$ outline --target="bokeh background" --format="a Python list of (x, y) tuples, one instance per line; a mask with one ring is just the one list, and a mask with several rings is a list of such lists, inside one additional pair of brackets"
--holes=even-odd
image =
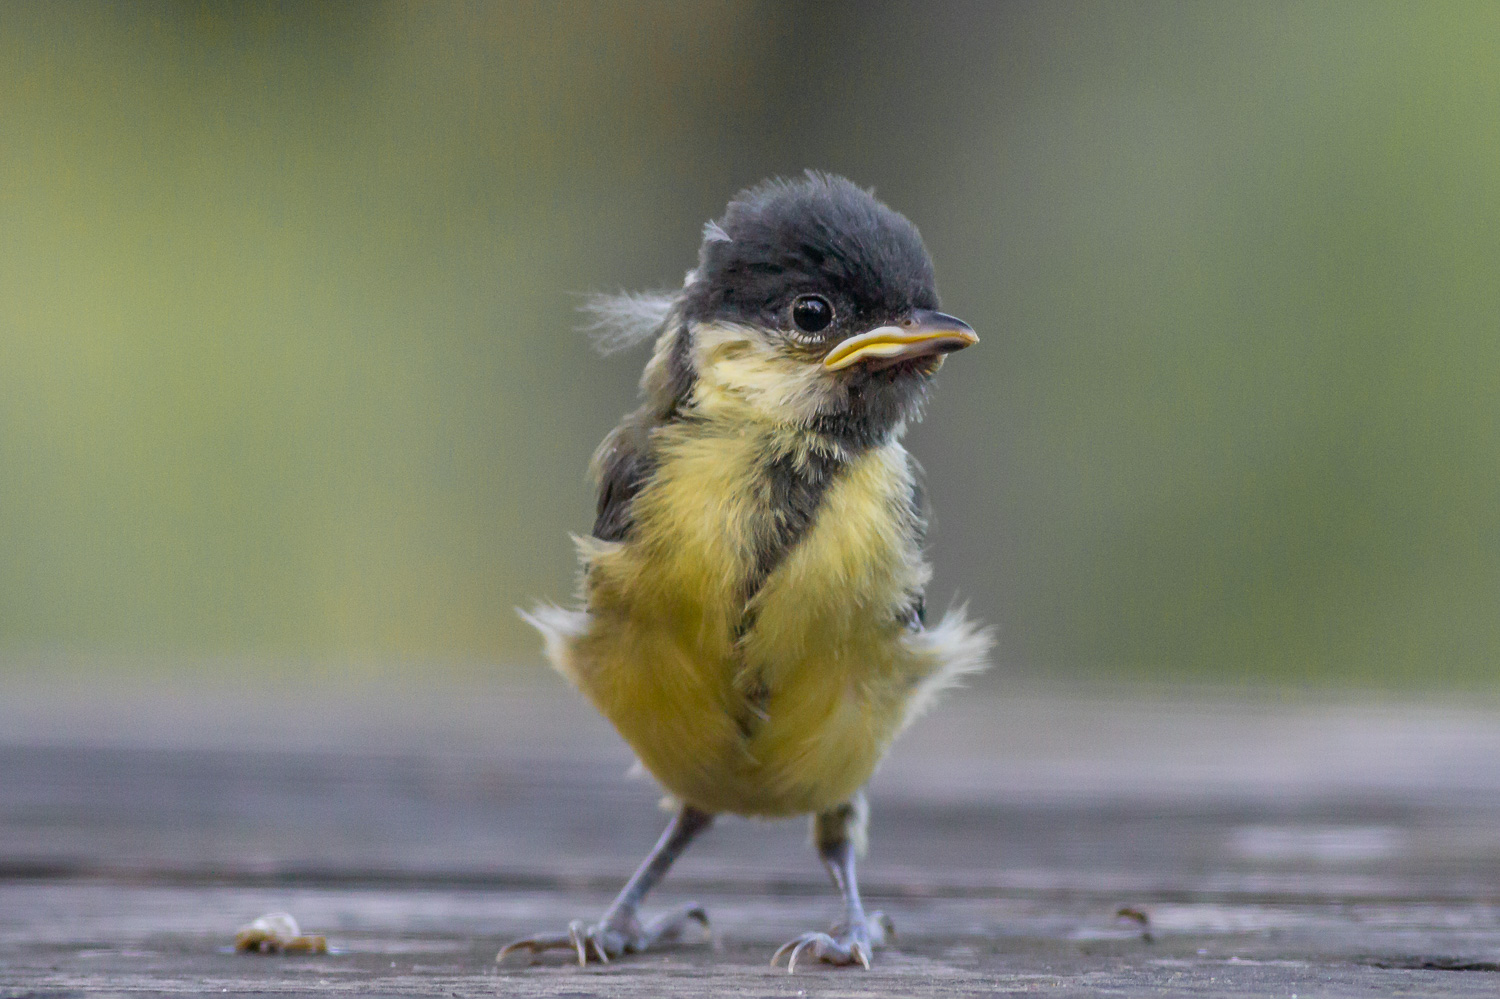
[(945, 308), (974, 324), (985, 342), (949, 363), (927, 420), (910, 434), (936, 507), (934, 604), (956, 593), (999, 629), (1002, 671), (1067, 683), (1095, 678), (1302, 688), (1490, 690), (1500, 673), (1500, 6), (1484, 3), (479, 4), (377, 2), (343, 5), (176, 3), (0, 5), (0, 671), (50, 664), (174, 664), (185, 671), (409, 662), (431, 672), (543, 667), (513, 606), (572, 592), (570, 532), (589, 528), (588, 454), (633, 399), (642, 355), (599, 358), (576, 330), (580, 292), (673, 287), (693, 261), (700, 228), (739, 187), (811, 166), (847, 174), (914, 219), (935, 256)]

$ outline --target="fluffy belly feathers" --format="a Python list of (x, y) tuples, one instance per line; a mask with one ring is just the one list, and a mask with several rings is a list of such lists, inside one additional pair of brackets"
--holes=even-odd
[(748, 436), (672, 441), (650, 486), (635, 497), (635, 532), (623, 543), (580, 539), (587, 605), (581, 612), (544, 607), (532, 619), (546, 636), (548, 656), (614, 724), (653, 775), (676, 797), (706, 810), (762, 815), (784, 815), (823, 810), (844, 801), (866, 781), (901, 725), (945, 678), (982, 664), (986, 639), (957, 618), (931, 631), (912, 632), (900, 612), (928, 580), (909, 503), (912, 477), (904, 451), (895, 443), (867, 452), (846, 465), (824, 492), (813, 522), (746, 603), (745, 587), (753, 567), (763, 443)]

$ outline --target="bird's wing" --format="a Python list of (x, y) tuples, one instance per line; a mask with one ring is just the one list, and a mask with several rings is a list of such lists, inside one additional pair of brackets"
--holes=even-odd
[(602, 442), (594, 458), (594, 467), (598, 485), (596, 519), (592, 532), (593, 537), (606, 541), (623, 541), (629, 534), (633, 524), (632, 505), (634, 498), (655, 470), (656, 460), (650, 446), (649, 432), (635, 418), (628, 418)]
[[(918, 548), (924, 548), (931, 515), (931, 507), (925, 484), (925, 470), (908, 452), (907, 458), (911, 474), (911, 485), (907, 502), (915, 528), (913, 537)], [(919, 631), (927, 626), (924, 588), (909, 592), (909, 600), (900, 618), (910, 631)]]

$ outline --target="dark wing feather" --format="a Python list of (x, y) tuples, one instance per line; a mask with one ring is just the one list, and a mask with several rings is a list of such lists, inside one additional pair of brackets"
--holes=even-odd
[(634, 498), (656, 472), (657, 463), (650, 436), (653, 428), (680, 418), (691, 397), (696, 378), (690, 358), (691, 340), (687, 326), (680, 326), (663, 359), (660, 353), (647, 368), (643, 389), (648, 398), (647, 403), (626, 418), (603, 442), (594, 457), (593, 466), (598, 485), (597, 509), (593, 535), (604, 541), (623, 541), (629, 536), (633, 522), (632, 507)]
[(628, 419), (605, 439), (594, 460), (598, 479), (598, 492), (595, 524), (592, 531), (593, 536), (603, 541), (622, 541), (628, 537), (633, 525), (632, 506), (634, 498), (655, 471), (656, 461), (651, 451), (648, 431), (633, 419)]
[[(912, 477), (912, 484), (908, 499), (909, 516), (912, 520), (914, 541), (920, 547), (925, 546), (930, 517), (930, 503), (924, 481), (924, 471), (918, 462), (908, 454)], [(925, 591), (917, 590), (908, 594), (908, 603), (897, 616), (910, 631), (921, 631), (926, 625)]]

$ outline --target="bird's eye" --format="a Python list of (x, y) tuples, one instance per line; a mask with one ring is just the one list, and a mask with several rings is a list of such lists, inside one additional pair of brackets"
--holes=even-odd
[(817, 333), (828, 327), (833, 320), (834, 309), (827, 299), (819, 295), (802, 295), (795, 300), (792, 307), (792, 320), (799, 330), (809, 333)]

